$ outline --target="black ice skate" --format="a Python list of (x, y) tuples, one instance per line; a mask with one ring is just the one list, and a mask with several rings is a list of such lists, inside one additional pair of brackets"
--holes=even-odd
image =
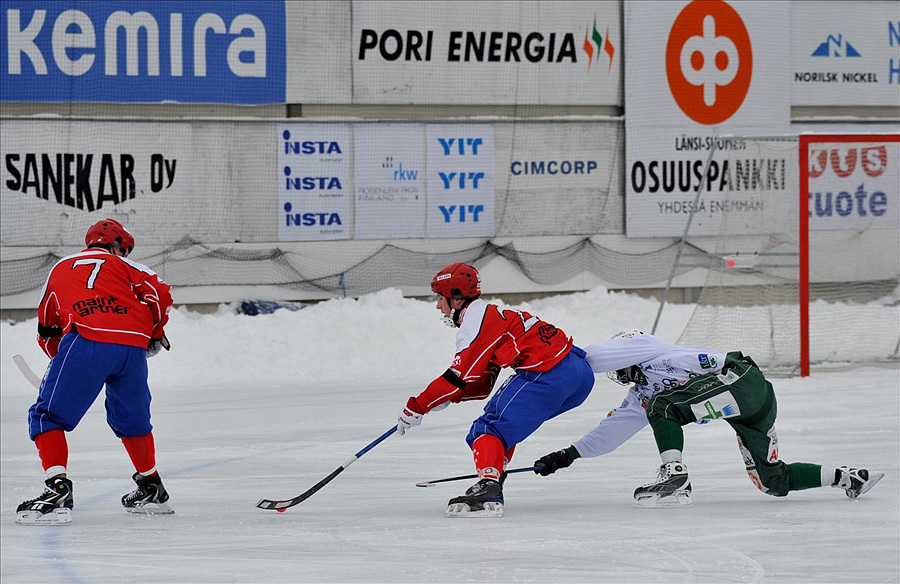
[(832, 487), (844, 489), (848, 498), (855, 498), (871, 489), (874, 485), (884, 477), (884, 473), (871, 472), (866, 469), (851, 468), (846, 466), (842, 466), (837, 469), (836, 476), (836, 480)]
[(649, 508), (654, 507), (670, 507), (688, 505), (692, 503), (690, 496), (691, 486), (685, 465), (679, 462), (662, 464), (658, 472), (658, 477), (656, 481), (637, 488), (634, 493), (636, 506)]
[(170, 514), (175, 512), (168, 502), (169, 496), (158, 474), (154, 474), (147, 477), (135, 472), (132, 478), (138, 486), (136, 490), (122, 497), (122, 503), (127, 512), (150, 514)]
[(445, 515), (449, 517), (503, 517), (503, 497), (501, 484), (497, 480), (489, 479), (482, 479), (469, 488), (464, 495), (450, 500)]
[(73, 504), (73, 488), (71, 480), (60, 474), (46, 480), (44, 492), (37, 498), (23, 502), (17, 508), (16, 523), (23, 525), (63, 525), (72, 522), (71, 511)]

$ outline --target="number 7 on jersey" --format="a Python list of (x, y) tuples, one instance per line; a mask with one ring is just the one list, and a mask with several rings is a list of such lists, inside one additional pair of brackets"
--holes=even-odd
[(102, 266), (106, 260), (102, 259), (89, 258), (87, 259), (80, 259), (75, 261), (72, 266), (72, 270), (79, 266), (88, 265), (95, 265), (91, 273), (87, 280), (86, 287), (88, 289), (94, 289), (94, 284)]

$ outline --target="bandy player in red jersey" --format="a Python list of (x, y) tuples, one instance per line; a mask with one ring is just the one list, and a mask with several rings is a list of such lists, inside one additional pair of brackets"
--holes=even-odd
[(449, 368), (417, 396), (411, 397), (399, 415), (397, 429), (402, 436), (412, 426), (420, 425), (424, 413), (445, 407), (452, 402), (487, 398), (502, 367), (511, 367), (516, 371), (489, 400), (482, 415), (474, 421), (466, 440), (473, 451), (475, 464), (480, 480), (461, 496), (450, 500), (446, 515), (452, 517), (498, 517), (503, 515), (502, 483), (504, 466), (512, 457), (516, 445), (530, 435), (544, 422), (581, 404), (589, 394), (594, 384), (594, 373), (585, 359), (585, 354), (563, 331), (531, 314), (502, 305), (488, 303), (481, 299), (481, 277), (476, 268), (464, 263), (454, 263), (439, 271), (432, 280), (431, 288), (437, 295), (437, 308), (443, 315), (445, 323), (458, 329), (456, 354)]
[(127, 259), (134, 246), (134, 238), (118, 221), (105, 219), (90, 227), (85, 237), (86, 249), (62, 259), (52, 268), (43, 289), (38, 312), (38, 343), (51, 360), (41, 385), (37, 401), (29, 410), (29, 433), (38, 450), (46, 476), (44, 494), (18, 505), (16, 522), (22, 524), (52, 525), (70, 523), (73, 504), (73, 486), (67, 475), (68, 449), (65, 432), (73, 431), (105, 385), (107, 421), (116, 436), (121, 439), (137, 471), (133, 476), (138, 488), (121, 499), (127, 511), (141, 513), (172, 513), (168, 495), (157, 472), (150, 414), (147, 358), (170, 346), (164, 331), (172, 301), (169, 285), (161, 281), (151, 269)]

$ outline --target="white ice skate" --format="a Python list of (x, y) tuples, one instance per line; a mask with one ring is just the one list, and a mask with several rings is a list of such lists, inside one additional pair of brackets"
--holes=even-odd
[(679, 462), (661, 464), (657, 480), (637, 488), (634, 493), (635, 505), (641, 508), (675, 507), (691, 505), (692, 501), (690, 496), (691, 486), (685, 465)]

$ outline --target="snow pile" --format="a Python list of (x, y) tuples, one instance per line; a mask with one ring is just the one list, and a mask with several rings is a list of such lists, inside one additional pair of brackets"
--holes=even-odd
[[(182, 309), (172, 310), (167, 331), (173, 349), (150, 360), (151, 386), (154, 392), (165, 386), (189, 387), (193, 385), (240, 384), (247, 386), (286, 385), (306, 386), (372, 382), (425, 383), (447, 368), (455, 350), (455, 330), (443, 325), (433, 302), (404, 298), (397, 289), (389, 289), (355, 299), (336, 299), (313, 304), (299, 311), (280, 310), (255, 316), (234, 313), (234, 307), (222, 305), (215, 314), (200, 314)], [(641, 328), (650, 332), (658, 307), (658, 301), (597, 288), (587, 292), (549, 297), (513, 306), (536, 314), (574, 336), (576, 344), (585, 345), (605, 340), (622, 328)], [(35, 343), (36, 319), (20, 323), (0, 322), (0, 380), (3, 392), (18, 391), (33, 392), (10, 361), (13, 354), (21, 353), (39, 375), (48, 361)], [(694, 306), (668, 305), (657, 333), (663, 339), (675, 342)]]

